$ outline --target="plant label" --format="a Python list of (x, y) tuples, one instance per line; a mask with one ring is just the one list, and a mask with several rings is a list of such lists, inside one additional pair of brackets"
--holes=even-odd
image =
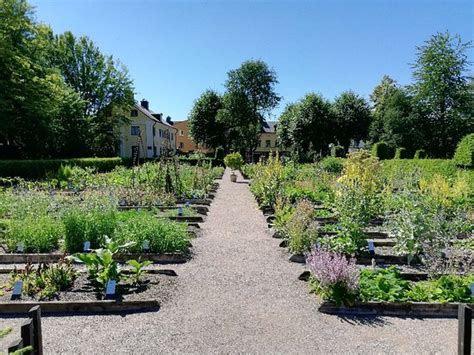
[(86, 241), (84, 242), (83, 251), (86, 252), (90, 252), (90, 249), (91, 245), (90, 241)]
[(470, 285), (471, 295), (472, 296), (474, 297), (474, 283)]
[(20, 243), (17, 244), (17, 252), (19, 253), (23, 253), (24, 251), (24, 244), (20, 242)]
[(16, 281), (14, 285), (12, 294), (11, 298), (12, 300), (16, 300), (21, 298), (23, 283), (23, 281)]
[(108, 280), (106, 287), (106, 291), (105, 298), (108, 299), (112, 298), (115, 296), (116, 288), (116, 281), (114, 280)]
[(148, 252), (150, 248), (150, 241), (148, 240), (144, 240), (142, 244), (142, 247), (143, 251)]
[(368, 245), (369, 254), (372, 256), (376, 255), (375, 254), (374, 240), (373, 242), (373, 240), (369, 240), (367, 241)]
[(181, 217), (183, 216), (183, 207), (178, 207), (178, 216)]
[(189, 201), (186, 201), (185, 205), (187, 209), (188, 207), (189, 209), (190, 204)]

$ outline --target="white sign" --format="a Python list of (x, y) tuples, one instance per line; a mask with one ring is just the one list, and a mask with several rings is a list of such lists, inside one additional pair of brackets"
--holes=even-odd
[(83, 248), (84, 252), (88, 252), (90, 251), (90, 247), (91, 245), (90, 241), (86, 241), (84, 242), (84, 246)]
[(17, 252), (19, 253), (23, 253), (24, 251), (24, 244), (20, 242), (20, 243), (17, 244)]
[(142, 244), (142, 248), (144, 251), (148, 251), (150, 248), (150, 241), (148, 240), (144, 240)]

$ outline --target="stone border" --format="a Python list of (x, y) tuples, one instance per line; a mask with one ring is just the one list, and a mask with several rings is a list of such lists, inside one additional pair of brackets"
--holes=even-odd
[[(375, 316), (415, 317), (420, 318), (430, 317), (437, 318), (456, 318), (458, 314), (458, 309), (459, 303), (448, 303), (444, 304), (440, 303), (408, 302), (401, 303), (389, 302), (357, 302), (352, 306), (337, 306), (336, 303), (323, 301), (318, 309), (319, 312), (328, 314), (337, 315)], [(473, 307), (472, 303), (468, 306)]]
[[(57, 262), (62, 259), (67, 255), (63, 253), (52, 253), (30, 254), (25, 254), (14, 253), (10, 254), (0, 254), (0, 264), (20, 264), (29, 262), (32, 263), (52, 263)], [(123, 262), (127, 260), (140, 258), (144, 260), (149, 260), (159, 264), (178, 264), (188, 262), (188, 256), (182, 253), (166, 253), (162, 254), (144, 253), (140, 254), (121, 254), (117, 255), (116, 260), (120, 262)]]
[(202, 216), (157, 216), (157, 218), (164, 219), (168, 219), (172, 221), (181, 222), (201, 223), (205, 222)]
[(108, 300), (86, 301), (30, 301), (0, 302), (0, 314), (15, 314), (28, 312), (28, 310), (37, 305), (41, 306), (42, 313), (103, 313), (126, 312), (133, 312), (156, 311), (160, 309), (160, 305), (159, 300), (149, 299), (147, 300), (140, 300), (124, 301)]

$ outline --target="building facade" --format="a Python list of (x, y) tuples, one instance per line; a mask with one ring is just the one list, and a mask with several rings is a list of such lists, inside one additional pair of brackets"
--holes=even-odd
[(129, 113), (129, 122), (121, 127), (120, 134), (120, 156), (127, 158), (158, 158), (163, 155), (176, 154), (176, 146), (177, 130), (170, 121), (164, 121), (161, 114), (153, 113), (149, 108), (149, 102), (143, 99), (139, 104), (135, 104), (131, 109)]
[(176, 147), (179, 152), (186, 153), (194, 152), (198, 151), (204, 153), (208, 153), (210, 150), (205, 145), (197, 144), (194, 142), (190, 134), (189, 129), (188, 120), (183, 121), (174, 122), (174, 126), (177, 130), (177, 134)]

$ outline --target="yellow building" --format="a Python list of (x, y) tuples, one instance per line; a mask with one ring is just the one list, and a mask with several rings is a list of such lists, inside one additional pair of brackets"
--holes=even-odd
[(282, 153), (286, 152), (286, 148), (278, 144), (277, 133), (277, 121), (265, 121), (262, 126), (262, 134), (261, 132), (259, 143), (255, 151), (254, 151), (252, 159), (256, 161), (260, 159), (260, 157), (267, 157), (272, 152), (278, 152)]
[(161, 114), (154, 113), (149, 110), (149, 102), (143, 99), (139, 104), (135, 104), (130, 111), (129, 116), (129, 122), (121, 127), (120, 136), (120, 156), (127, 158), (157, 158), (163, 155), (176, 153), (176, 142), (177, 130), (170, 121), (164, 121)]
[(197, 151), (204, 153), (211, 151), (204, 145), (198, 144), (193, 141), (190, 135), (189, 129), (188, 120), (183, 121), (174, 122), (174, 126), (177, 130), (177, 135), (176, 146), (179, 151), (183, 153), (187, 153)]

